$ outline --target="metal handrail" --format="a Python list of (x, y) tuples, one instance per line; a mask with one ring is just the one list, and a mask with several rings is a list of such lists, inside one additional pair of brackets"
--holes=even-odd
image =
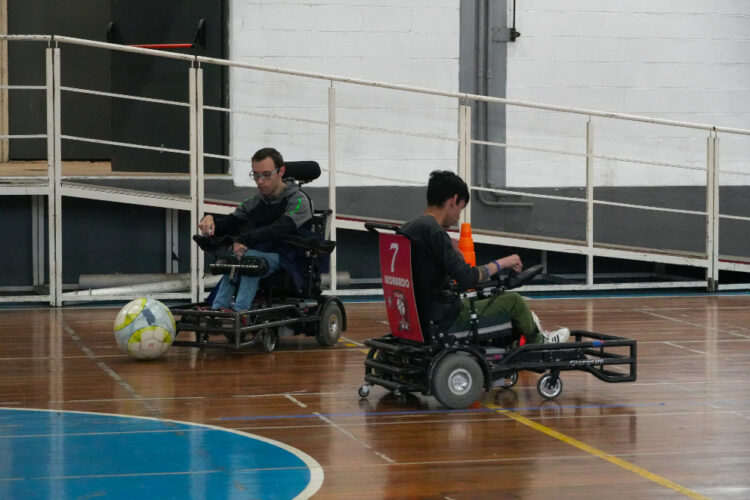
[(203, 63), (220, 65), (322, 80), (430, 95), (446, 97), (462, 100), (471, 100), (577, 114), (595, 117), (609, 118), (655, 124), (743, 135), (750, 135), (750, 129), (727, 127), (710, 124), (673, 120), (575, 107), (555, 105), (459, 92), (446, 91), (432, 88), (388, 83), (378, 81), (276, 67), (202, 56), (182, 54), (160, 50), (135, 47), (65, 36), (49, 35), (0, 35), (0, 40), (12, 40), (39, 41), (51, 43), (65, 43), (182, 60), (199, 64)]
[[(57, 97), (49, 101), (49, 90), (54, 88), (58, 96), (60, 91), (65, 91), (189, 107), (191, 115), (191, 146), (189, 151), (60, 134), (58, 109), (52, 129), (55, 135), (4, 136), (0, 138), (46, 138), (59, 146), (59, 140), (71, 140), (191, 155), (191, 196), (195, 205), (191, 210), (191, 219), (203, 211), (202, 183), (207, 178), (214, 178), (203, 173), (202, 162), (204, 158), (229, 159), (242, 162), (250, 160), (203, 152), (202, 139), (202, 114), (204, 110), (253, 115), (324, 125), (329, 127), (329, 168), (321, 169), (329, 172), (329, 191), (335, 193), (335, 177), (339, 175), (417, 185), (425, 183), (379, 175), (337, 169), (335, 165), (335, 141), (330, 136), (338, 127), (377, 133), (394, 134), (459, 142), (459, 171), (472, 190), (587, 203), (587, 239), (575, 252), (588, 255), (587, 273), (593, 273), (593, 256), (621, 257), (624, 251), (612, 250), (609, 254), (601, 253), (591, 233), (593, 206), (604, 205), (705, 216), (708, 222), (706, 233), (708, 251), (706, 257), (692, 258), (687, 265), (698, 265), (706, 268), (710, 276), (718, 276), (718, 222), (719, 218), (748, 221), (750, 217), (719, 214), (718, 202), (718, 147), (717, 132), (750, 136), (750, 129), (735, 128), (573, 107), (562, 106), (398, 84), (246, 63), (237, 61), (134, 47), (64, 36), (42, 35), (0, 35), (0, 40), (13, 40), (45, 42), (52, 48), (64, 43), (186, 61), (191, 67), (190, 72), (198, 87), (194, 88), (191, 80), (190, 99), (188, 103), (60, 86), (59, 82), (49, 86), (1, 86), (9, 90), (35, 90), (48, 89), (48, 101), (57, 104)], [(586, 158), (589, 177), (593, 173), (592, 160), (600, 159), (707, 172), (709, 176), (706, 186), (709, 203), (705, 211), (675, 209), (593, 199), (592, 180), (587, 180), (587, 197), (576, 198), (489, 188), (472, 185), (465, 152), (471, 144), (476, 144), (542, 152)], [(586, 152), (571, 152), (471, 139), (469, 110), (459, 110), (459, 132), (457, 137), (359, 125), (336, 121), (334, 82), (456, 99), (461, 105), (471, 101), (492, 103), (588, 116)], [(329, 105), (327, 121), (259, 113), (250, 111), (203, 105), (202, 98), (200, 68), (203, 63), (327, 81), (331, 84), (328, 89)], [(591, 117), (598, 117), (709, 131), (709, 159), (706, 167), (594, 154), (589, 146), (594, 143), (590, 135)], [(61, 176), (59, 154), (56, 150), (54, 160), (55, 184), (58, 190), (62, 179), (104, 178), (100, 176)], [(202, 279), (194, 278), (203, 270), (199, 263), (191, 268), (192, 294), (203, 288)], [(50, 290), (50, 300), (68, 296), (60, 291)], [(597, 289), (590, 275), (584, 289)], [(746, 172), (722, 170), (721, 174), (750, 175)], [(676, 257), (675, 264), (684, 261), (685, 257)], [(562, 243), (548, 248), (565, 247)], [(335, 195), (331, 204), (335, 212)], [(335, 271), (335, 254), (331, 266)], [(337, 223), (333, 224), (334, 237)]]

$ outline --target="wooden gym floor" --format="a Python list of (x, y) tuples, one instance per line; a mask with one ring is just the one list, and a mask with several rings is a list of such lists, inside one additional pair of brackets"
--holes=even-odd
[[(118, 308), (84, 307), (0, 309), (0, 406), (7, 416), (0, 420), (0, 496), (4, 498), (58, 497), (57, 490), (75, 496), (126, 497), (121, 489), (147, 479), (172, 478), (170, 488), (147, 490), (141, 498), (178, 498), (176, 491), (189, 491), (192, 498), (282, 498), (280, 475), (254, 482), (246, 479), (250, 473), (296, 471), (305, 467), (285, 466), (261, 450), (254, 465), (239, 464), (243, 454), (230, 447), (218, 446), (227, 461), (202, 474), (227, 481), (226, 489), (211, 489), (195, 479), (195, 461), (210, 451), (208, 443), (192, 441), (184, 453), (173, 453), (154, 430), (148, 439), (119, 440), (116, 446), (100, 438), (121, 432), (101, 429), (101, 413), (192, 423), (210, 428), (229, 429), (283, 445), (308, 461), (310, 484), (303, 494), (323, 499), (396, 499), (701, 498), (750, 498), (750, 294), (531, 300), (530, 304), (547, 327), (564, 326), (634, 338), (638, 340), (638, 381), (609, 385), (581, 372), (563, 372), (564, 391), (555, 401), (545, 401), (536, 393), (537, 374), (522, 373), (515, 388), (488, 392), (469, 410), (448, 411), (431, 398), (413, 396), (401, 405), (381, 387), (374, 388), (366, 400), (356, 395), (363, 378), (364, 340), (386, 333), (383, 303), (347, 303), (348, 329), (339, 345), (323, 349), (310, 337), (286, 337), (272, 355), (253, 348), (239, 353), (172, 346), (164, 359), (139, 363), (118, 351), (111, 330)], [(20, 409), (54, 410), (43, 421), (79, 414), (95, 419), (78, 427), (31, 428), (38, 415)], [(130, 453), (150, 466), (128, 473), (101, 472), (100, 462)], [(163, 471), (160, 457), (169, 462), (188, 460), (184, 473)], [(38, 438), (54, 444), (39, 455), (31, 454), (33, 441)], [(66, 444), (73, 436), (82, 441), (86, 453), (70, 453)], [(80, 455), (94, 456), (96, 467), (86, 462), (74, 473), (72, 461), (84, 460)], [(96, 479), (96, 491), (72, 485)]]

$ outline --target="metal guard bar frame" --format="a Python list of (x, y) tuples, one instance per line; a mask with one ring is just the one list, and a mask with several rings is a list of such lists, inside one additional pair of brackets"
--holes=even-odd
[[(335, 93), (334, 82), (388, 89), (457, 99), (459, 103), (469, 101), (479, 101), (583, 115), (590, 117), (600, 117), (621, 120), (695, 129), (709, 131), (708, 158), (707, 166), (702, 168), (659, 162), (642, 161), (659, 166), (704, 170), (708, 172), (707, 190), (710, 198), (713, 190), (717, 199), (710, 199), (707, 211), (689, 211), (607, 202), (590, 199), (573, 199), (573, 201), (585, 201), (589, 204), (588, 213), (591, 220), (594, 204), (612, 205), (636, 208), (706, 215), (708, 219), (707, 250), (705, 260), (708, 287), (712, 290), (712, 281), (717, 283), (718, 269), (727, 269), (743, 272), (750, 271), (750, 263), (740, 262), (718, 263), (718, 219), (723, 218), (747, 221), (750, 217), (718, 214), (718, 132), (750, 136), (750, 130), (705, 124), (662, 119), (581, 108), (551, 105), (531, 102), (426, 88), (303, 71), (244, 63), (235, 61), (120, 45), (71, 37), (50, 35), (0, 35), (0, 40), (19, 41), (46, 42), (49, 47), (56, 47), (60, 44), (72, 44), (180, 60), (191, 63), (192, 68), (200, 73), (200, 64), (213, 64), (329, 81), (329, 131), (338, 127), (359, 128), (376, 132), (400, 134), (405, 131), (382, 129), (335, 122)], [(194, 148), (194, 140), (191, 140), (191, 151), (186, 151), (169, 149), (61, 135), (58, 116), (54, 140), (58, 142), (63, 139), (97, 142), (119, 146), (160, 150), (164, 152), (190, 154), (192, 166), (202, 165), (202, 157), (220, 157), (202, 152), (202, 138), (193, 137), (202, 127), (202, 123), (196, 125), (197, 130), (193, 131), (191, 126), (191, 137), (201, 144)], [(243, 112), (229, 109), (202, 106), (202, 96), (199, 97), (200, 109), (196, 109), (192, 94), (190, 103), (182, 103), (135, 96), (100, 93), (115, 98), (127, 98), (190, 107), (192, 124), (196, 114), (202, 116), (202, 109), (210, 109), (227, 112)], [(459, 146), (488, 142), (471, 140), (470, 133), (470, 110), (465, 106), (459, 105), (459, 110), (464, 113), (459, 119), (459, 129), (464, 128), (458, 138)], [(204, 201), (202, 197), (204, 175), (196, 168), (191, 168), (191, 185), (196, 182), (195, 176), (199, 178), (199, 186), (191, 190), (191, 198), (196, 206), (189, 211), (203, 213)], [(599, 253), (593, 241), (588, 240), (584, 251), (588, 256), (587, 272), (588, 276), (586, 289), (597, 289), (602, 287), (593, 284), (592, 273), (593, 256)], [(478, 190), (502, 193), (510, 192), (506, 190), (498, 190), (472, 185), (465, 164), (466, 158), (459, 154), (459, 171), (473, 190)], [(333, 168), (329, 168), (329, 196), (334, 206), (333, 233), (337, 222), (335, 208), (335, 178), (337, 171)], [(62, 296), (61, 287), (62, 283), (58, 282), (49, 296), (51, 305), (60, 305)], [(62, 176), (60, 171), (56, 171), (55, 179), (50, 188), (57, 198), (63, 191), (60, 184)], [(588, 147), (586, 154), (561, 151), (555, 153), (585, 156), (588, 164), (595, 158), (609, 158), (596, 155)], [(202, 279), (194, 277), (190, 295), (195, 299), (202, 290)], [(5, 90), (24, 89), (47, 89), (49, 94), (50, 90), (48, 86), (2, 86)], [(60, 86), (58, 82), (56, 92), (57, 96), (61, 90), (86, 93), (98, 93), (94, 91)], [(385, 177), (371, 176), (354, 172), (338, 171), (343, 174), (389, 180)], [(0, 194), (30, 194), (18, 189), (14, 191), (0, 188)], [(329, 154), (335, 154), (335, 139), (329, 136)], [(411, 135), (448, 139), (452, 138), (425, 134), (406, 134)], [(523, 246), (524, 239), (509, 238), (511, 242), (515, 242), (518, 246)], [(686, 259), (686, 265), (696, 265), (696, 258)], [(335, 276), (335, 253), (332, 257), (332, 276)], [(616, 158), (623, 161), (641, 163), (637, 160), (626, 158)], [(488, 145), (504, 147), (514, 147), (506, 144), (489, 144)], [(632, 254), (623, 250), (622, 257), (627, 258)], [(750, 175), (743, 172), (727, 172), (738, 175)], [(399, 182), (414, 183), (401, 179), (390, 179)], [(37, 193), (33, 188), (34, 194), (53, 194), (45, 191)], [(59, 168), (59, 158), (54, 161), (55, 167)], [(490, 235), (483, 239), (491, 241), (495, 239)], [(93, 176), (65, 176), (70, 178), (79, 177), (84, 178)], [(14, 297), (25, 302), (28, 297)], [(191, 275), (196, 272), (195, 266), (191, 266)], [(336, 286), (334, 278), (331, 289), (335, 290)], [(703, 259), (699, 259), (699, 265), (703, 268)], [(333, 158), (329, 158), (331, 167), (334, 165)], [(33, 138), (47, 137), (46, 133)], [(8, 136), (7, 138), (26, 138), (24, 137)], [(102, 300), (108, 300), (109, 296), (102, 296)], [(500, 238), (507, 243), (508, 237)], [(634, 254), (648, 254), (642, 251)], [(652, 261), (659, 262), (658, 256)], [(171, 292), (170, 296), (180, 295)], [(522, 194), (532, 196), (530, 192)], [(200, 290), (194, 290), (196, 284)], [(573, 253), (580, 253), (579, 249)], [(283, 119), (288, 117), (277, 117)]]

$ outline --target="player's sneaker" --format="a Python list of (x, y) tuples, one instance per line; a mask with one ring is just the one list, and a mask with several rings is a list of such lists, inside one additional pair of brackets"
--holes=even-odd
[[(541, 343), (566, 343), (570, 336), (570, 330), (567, 328), (563, 328), (553, 331), (548, 331), (543, 328), (539, 319), (535, 313), (531, 310), (532, 317), (543, 340)], [(537, 342), (539, 342), (539, 338), (537, 338)]]
[(571, 334), (569, 328), (561, 328), (554, 331), (542, 331), (541, 333), (544, 338), (544, 343), (565, 343), (569, 338)]

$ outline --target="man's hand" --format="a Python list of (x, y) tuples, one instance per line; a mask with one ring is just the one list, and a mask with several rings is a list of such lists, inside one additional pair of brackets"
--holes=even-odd
[(205, 215), (198, 225), (199, 229), (203, 235), (210, 236), (214, 234), (215, 230), (215, 226), (214, 219), (212, 215)]
[(523, 267), (520, 257), (516, 253), (511, 255), (497, 260), (502, 269), (512, 270), (518, 273), (522, 271)]
[(234, 242), (233, 247), (233, 254), (240, 258), (243, 256), (248, 249), (248, 247), (243, 244), (238, 242)]

